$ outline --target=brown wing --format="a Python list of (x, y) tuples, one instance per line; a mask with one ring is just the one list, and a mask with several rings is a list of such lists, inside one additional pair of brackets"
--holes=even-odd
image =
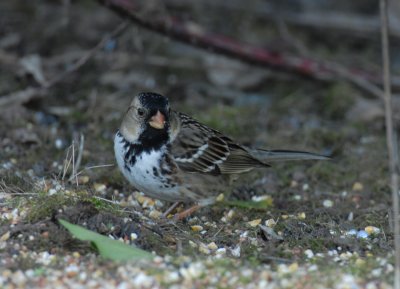
[(249, 171), (255, 167), (264, 167), (268, 165), (255, 158), (243, 147), (233, 142), (233, 140), (225, 136), (219, 132), (208, 127), (200, 123), (186, 115), (181, 113), (175, 113), (180, 122), (180, 130), (171, 146), (172, 154), (177, 164), (182, 170), (190, 172), (197, 172), (213, 174), (235, 174)]

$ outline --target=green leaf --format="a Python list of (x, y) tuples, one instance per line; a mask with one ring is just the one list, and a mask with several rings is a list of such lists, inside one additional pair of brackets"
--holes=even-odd
[(260, 201), (244, 201), (240, 200), (224, 201), (222, 203), (223, 205), (237, 207), (241, 208), (254, 209), (261, 210), (269, 208), (272, 206), (273, 202), (272, 198), (268, 198)]
[(102, 257), (117, 261), (137, 260), (142, 259), (148, 259), (154, 257), (151, 253), (140, 249), (109, 238), (97, 233), (86, 229), (80, 226), (72, 224), (64, 220), (59, 219), (59, 222), (75, 237), (81, 240), (86, 241), (90, 241), (97, 249), (99, 253)]

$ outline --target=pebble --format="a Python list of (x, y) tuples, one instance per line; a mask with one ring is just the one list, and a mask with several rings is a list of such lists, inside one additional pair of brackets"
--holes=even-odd
[(214, 252), (218, 255), (225, 255), (226, 253), (226, 248), (219, 248)]
[(369, 237), (369, 234), (364, 230), (360, 230), (359, 232), (358, 230), (356, 237), (360, 239), (365, 239)]
[(312, 250), (310, 249), (308, 249), (304, 251), (304, 255), (305, 254), (308, 259), (309, 257), (309, 259), (314, 257), (314, 254)]
[(235, 257), (239, 258), (241, 254), (241, 249), (240, 245), (237, 245), (235, 248), (231, 249), (231, 253), (233, 257)]
[(200, 252), (207, 255), (211, 253), (211, 250), (206, 245), (201, 243), (199, 247), (199, 252)]
[(265, 223), (266, 226), (272, 228), (276, 225), (276, 221), (275, 220), (271, 218), (271, 219), (266, 220)]
[(207, 246), (210, 250), (214, 250), (213, 251), (218, 249), (218, 247), (215, 242), (212, 242), (208, 244)]

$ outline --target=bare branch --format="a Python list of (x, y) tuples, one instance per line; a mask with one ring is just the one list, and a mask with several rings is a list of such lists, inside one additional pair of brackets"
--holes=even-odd
[(400, 289), (400, 241), (399, 196), (399, 175), (400, 167), (399, 163), (397, 141), (395, 133), (392, 110), (391, 80), (389, 47), (388, 30), (388, 9), (387, 0), (380, 0), (381, 22), (382, 51), (383, 65), (384, 98), (385, 111), (386, 129), (387, 144), (389, 159), (389, 164), (391, 184), (392, 191), (393, 211), (394, 236), (395, 250), (395, 279), (394, 289)]
[(140, 26), (167, 36), (175, 40), (234, 58), (256, 65), (291, 72), (303, 76), (319, 80), (336, 80), (340, 78), (344, 79), (356, 85), (372, 95), (382, 97), (382, 90), (376, 85), (382, 83), (379, 74), (366, 72), (358, 69), (351, 69), (342, 67), (337, 64), (327, 62), (323, 62), (310, 58), (298, 57), (254, 46), (225, 36), (207, 32), (197, 25), (190, 23), (182, 22), (174, 18), (166, 16), (143, 17), (137, 9), (134, 0), (97, 0), (100, 4), (104, 5), (121, 16)]

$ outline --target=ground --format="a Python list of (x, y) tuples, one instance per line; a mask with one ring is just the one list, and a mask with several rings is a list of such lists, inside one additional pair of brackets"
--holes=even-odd
[[(190, 287), (229, 288), (240, 286), (244, 288), (390, 288), (393, 281), (393, 236), (390, 219), (391, 197), (389, 188), (384, 125), (379, 101), (343, 80), (323, 82), (249, 65), (175, 42), (132, 25), (118, 38), (109, 40), (78, 69), (50, 88), (44, 94), (22, 102), (12, 102), (0, 107), (0, 288), (68, 288), (79, 285), (96, 288), (111, 286), (122, 288)], [(275, 163), (269, 168), (244, 175), (222, 196), (216, 205), (204, 208), (181, 222), (159, 216), (172, 204), (148, 198), (127, 183), (115, 165), (112, 140), (124, 112), (132, 97), (140, 91), (154, 91), (168, 95), (172, 106), (248, 145), (262, 148), (304, 150), (332, 156), (332, 160)], [(66, 5), (39, 0), (27, 5), (24, 0), (0, 4), (1, 11), (5, 11), (0, 32), (0, 96), (6, 97), (13, 92), (40, 85), (40, 78), (49, 79), (65, 70), (123, 21), (115, 15), (91, 0)], [(379, 65), (379, 47), (376, 39), (346, 38), (339, 44), (325, 37), (323, 32), (297, 29), (291, 30), (315, 56), (353, 65), (375, 67)], [(90, 244), (74, 239), (58, 222), (60, 218), (154, 253), (154, 260), (120, 263), (101, 258)], [(235, 36), (243, 29), (251, 29), (242, 39), (253, 44), (268, 35), (268, 43), (284, 48), (277, 25), (248, 20), (246, 12), (236, 12), (238, 21), (228, 24), (220, 22), (213, 11), (206, 20), (192, 13), (205, 8), (183, 6), (169, 13), (190, 16), (206, 28)], [(249, 207), (249, 200), (263, 200), (258, 208)]]

